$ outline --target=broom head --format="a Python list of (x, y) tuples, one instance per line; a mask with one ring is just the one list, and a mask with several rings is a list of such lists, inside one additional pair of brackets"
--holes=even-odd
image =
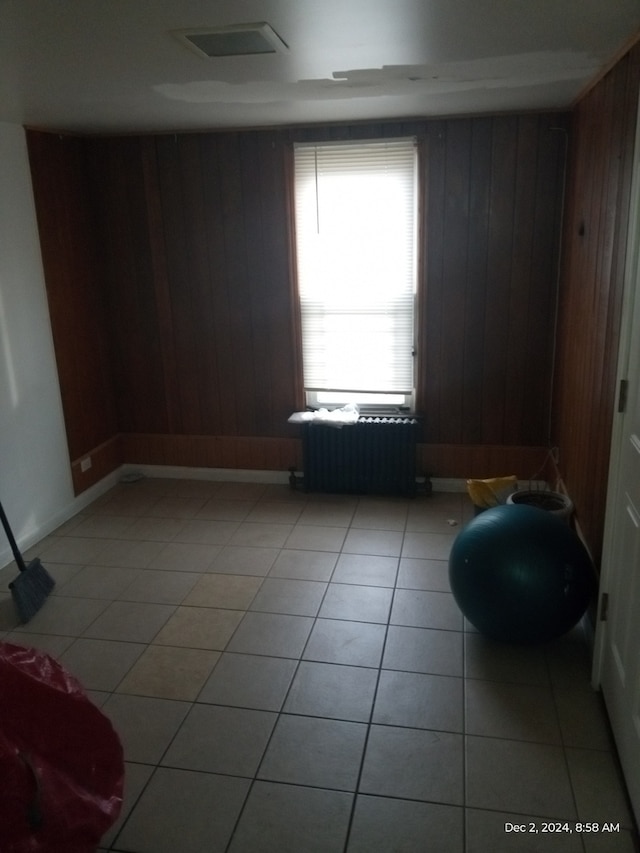
[(29, 563), (13, 582), (9, 584), (21, 623), (26, 623), (37, 613), (44, 603), (47, 597), (55, 585), (55, 582), (42, 565), (37, 557)]

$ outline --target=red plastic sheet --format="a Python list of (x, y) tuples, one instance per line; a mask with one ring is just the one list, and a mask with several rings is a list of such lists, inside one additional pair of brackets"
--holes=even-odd
[(5, 853), (94, 853), (101, 838), (117, 818), (121, 809), (124, 775), (122, 746), (110, 722), (89, 699), (76, 679), (47, 653), (0, 642), (0, 852)]

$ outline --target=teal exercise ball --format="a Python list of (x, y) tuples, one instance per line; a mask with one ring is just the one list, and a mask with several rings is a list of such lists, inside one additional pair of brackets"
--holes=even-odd
[(505, 505), (486, 510), (474, 518), (457, 536), (452, 547), (449, 562), (449, 578), (452, 592), (458, 605), (471, 624), (483, 635), (502, 642), (528, 644), (550, 641), (569, 631), (583, 616), (595, 591), (595, 573), (588, 552), (575, 532), (564, 522), (544, 510), (526, 505)]

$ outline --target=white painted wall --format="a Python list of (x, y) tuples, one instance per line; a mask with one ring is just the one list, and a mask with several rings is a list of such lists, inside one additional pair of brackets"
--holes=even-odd
[[(31, 546), (76, 511), (77, 502), (74, 498), (39, 243), (25, 137), (22, 127), (0, 122), (0, 498), (21, 549)], [(0, 528), (0, 567), (10, 562), (11, 554), (4, 532)]]

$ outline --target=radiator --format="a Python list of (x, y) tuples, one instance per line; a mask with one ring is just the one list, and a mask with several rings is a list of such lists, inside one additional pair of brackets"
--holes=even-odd
[(303, 481), (305, 490), (309, 492), (368, 494), (396, 494), (414, 496), (416, 491), (416, 451), (418, 436), (418, 420), (408, 417), (360, 417), (356, 424), (339, 427), (310, 422), (303, 427)]

